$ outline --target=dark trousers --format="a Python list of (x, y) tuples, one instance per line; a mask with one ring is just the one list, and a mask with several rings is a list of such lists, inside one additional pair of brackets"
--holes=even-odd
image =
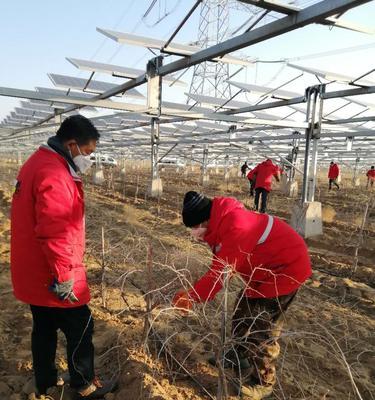
[(94, 324), (90, 309), (87, 305), (74, 308), (60, 308), (36, 306), (30, 305), (33, 319), (32, 342), (32, 346), (33, 366), (37, 390), (39, 394), (45, 394), (48, 388), (56, 385), (57, 381), (57, 371), (55, 363), (56, 350), (57, 346), (57, 332), (59, 328), (64, 333), (67, 343), (67, 355), (69, 372), (71, 380), (70, 385), (73, 388), (78, 388), (91, 383), (94, 378), (94, 347), (92, 341), (92, 337)]
[(334, 184), (337, 188), (338, 189), (339, 189), (339, 185), (337, 184), (336, 179), (329, 179), (329, 190), (333, 189), (332, 188), (332, 184)]
[(235, 304), (235, 308), (232, 323), (232, 336), (236, 344), (235, 349), (239, 357), (248, 359), (252, 368), (251, 368), (248, 376), (255, 384), (268, 385), (274, 385), (276, 381), (276, 361), (280, 353), (280, 347), (278, 343), (284, 320), (284, 314), (296, 295), (296, 291), (291, 294), (274, 298), (252, 298), (244, 297), (242, 290)]
[(254, 195), (254, 190), (256, 179), (251, 179), (253, 180), (249, 180), (250, 190), (250, 197), (253, 197)]
[(255, 205), (255, 210), (258, 211), (259, 209), (259, 201), (261, 195), (261, 204), (260, 211), (261, 213), (265, 213), (266, 212), (267, 204), (267, 200), (269, 192), (265, 189), (260, 187), (255, 189), (255, 197), (254, 201)]

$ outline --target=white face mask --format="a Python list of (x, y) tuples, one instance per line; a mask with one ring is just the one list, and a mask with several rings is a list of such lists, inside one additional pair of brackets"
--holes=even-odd
[(196, 240), (200, 241), (204, 241), (204, 237), (205, 237), (207, 231), (207, 227), (203, 227), (199, 226), (199, 227), (191, 229), (191, 234)]
[(83, 155), (78, 145), (77, 146), (78, 150), (80, 154), (74, 157), (73, 160), (74, 163), (82, 174), (85, 174), (89, 169), (92, 165), (91, 161), (90, 160), (90, 156), (86, 155)]

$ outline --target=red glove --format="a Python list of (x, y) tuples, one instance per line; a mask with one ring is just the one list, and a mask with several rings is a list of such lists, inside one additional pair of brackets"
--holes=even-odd
[(172, 301), (173, 306), (179, 309), (185, 314), (191, 309), (192, 309), (193, 303), (193, 302), (190, 298), (188, 292), (184, 290), (181, 290), (177, 292)]

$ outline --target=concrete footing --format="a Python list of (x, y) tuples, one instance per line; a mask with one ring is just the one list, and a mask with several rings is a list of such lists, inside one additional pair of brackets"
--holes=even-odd
[(291, 219), (291, 225), (299, 234), (305, 238), (321, 235), (323, 233), (322, 216), (322, 208), (320, 202), (306, 202), (302, 204), (297, 204), (293, 207)]
[(294, 181), (283, 181), (281, 185), (281, 189), (286, 196), (294, 198), (298, 196), (298, 182)]
[(98, 169), (94, 171), (92, 179), (92, 183), (96, 185), (101, 185), (103, 184), (105, 180), (104, 173), (102, 169)]
[(208, 174), (204, 174), (202, 177), (202, 184), (203, 186), (208, 184), (209, 182), (209, 176)]
[(151, 183), (150, 187), (149, 192), (150, 197), (156, 198), (161, 196), (163, 189), (162, 181), (160, 178), (156, 178), (151, 180)]

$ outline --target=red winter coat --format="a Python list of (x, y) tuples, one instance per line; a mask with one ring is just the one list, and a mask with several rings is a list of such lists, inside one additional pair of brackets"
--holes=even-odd
[[(14, 293), (16, 298), (28, 304), (53, 307), (75, 307), (89, 303), (90, 296), (83, 259), (85, 248), (84, 217), (84, 202), (81, 179), (71, 170), (66, 160), (51, 149), (42, 146), (28, 159), (19, 172), (15, 194), (13, 196), (11, 212), (11, 271)], [(73, 278), (74, 282), (73, 291), (80, 301), (73, 304), (68, 301), (61, 301), (49, 290), (49, 286), (53, 283), (54, 277), (60, 282)]]
[(375, 169), (371, 169), (367, 171), (366, 175), (370, 181), (375, 181)]
[(337, 164), (332, 164), (334, 165), (330, 165), (328, 174), (328, 178), (331, 179), (337, 179), (339, 175), (339, 168)]
[[(223, 285), (221, 273), (225, 265), (230, 265), (233, 273), (239, 273), (246, 285), (245, 296), (255, 298), (272, 298), (289, 294), (298, 289), (311, 274), (311, 266), (307, 248), (304, 241), (289, 225), (277, 218), (249, 211), (239, 202), (232, 198), (219, 197), (214, 199), (208, 226), (208, 230), (204, 239), (215, 252), (210, 270), (199, 280), (189, 292), (189, 296), (197, 302), (213, 299)], [(273, 219), (273, 224), (267, 238), (265, 232), (269, 222), (269, 218)], [(263, 236), (264, 242), (260, 243)]]
[(271, 191), (272, 183), (272, 177), (279, 177), (279, 167), (273, 164), (271, 160), (266, 160), (255, 167), (247, 176), (249, 180), (252, 180), (255, 175), (256, 177), (255, 188), (263, 188), (267, 190), (267, 191)]

